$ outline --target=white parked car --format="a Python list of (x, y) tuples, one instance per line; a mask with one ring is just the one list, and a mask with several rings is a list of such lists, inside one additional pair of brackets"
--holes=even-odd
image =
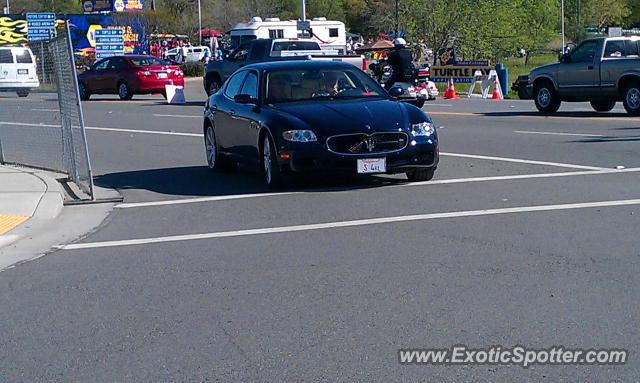
[(5, 92), (15, 92), (21, 97), (27, 97), (31, 90), (40, 86), (36, 70), (36, 61), (32, 52), (29, 48), (15, 47), (0, 47), (0, 91)]

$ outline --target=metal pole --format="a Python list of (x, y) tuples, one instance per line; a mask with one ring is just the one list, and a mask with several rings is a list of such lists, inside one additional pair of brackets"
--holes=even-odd
[(305, 0), (301, 0), (301, 8), (302, 16), (301, 20), (304, 21), (306, 21), (306, 2)]
[(562, 46), (561, 50), (563, 55), (565, 52), (565, 48), (566, 44), (565, 39), (565, 23), (564, 0), (561, 0), (561, 34)]
[(6, 10), (7, 14), (10, 14), (10, 9), (9, 0), (6, 0)]
[(199, 27), (199, 41), (198, 45), (201, 45), (202, 43), (202, 21), (201, 4), (201, 0), (198, 0), (198, 9)]

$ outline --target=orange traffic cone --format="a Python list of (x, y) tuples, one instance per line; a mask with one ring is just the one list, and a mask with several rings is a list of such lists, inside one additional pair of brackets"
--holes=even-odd
[(501, 92), (500, 87), (498, 80), (499, 79), (495, 79), (494, 82), (494, 90), (492, 95), (492, 99), (495, 100), (502, 100), (503, 98), (503, 96)]
[(457, 98), (454, 85), (453, 78), (450, 78), (449, 82), (448, 83), (447, 88), (444, 95), (444, 99), (455, 99)]

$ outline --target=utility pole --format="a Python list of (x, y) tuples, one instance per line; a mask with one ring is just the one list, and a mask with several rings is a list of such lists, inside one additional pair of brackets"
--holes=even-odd
[(156, 10), (156, 7), (155, 0), (151, 0), (151, 10), (154, 11)]
[(6, 14), (10, 14), (10, 9), (9, 0), (6, 0), (6, 5), (5, 12)]
[(305, 0), (301, 0), (301, 9), (302, 15), (301, 19), (302, 21), (306, 21), (306, 2)]
[(199, 40), (198, 45), (202, 45), (202, 21), (201, 4), (201, 0), (198, 0), (198, 10), (199, 28)]
[(561, 51), (563, 55), (565, 52), (565, 48), (566, 44), (565, 39), (565, 15), (564, 0), (561, 0), (561, 45), (562, 43)]

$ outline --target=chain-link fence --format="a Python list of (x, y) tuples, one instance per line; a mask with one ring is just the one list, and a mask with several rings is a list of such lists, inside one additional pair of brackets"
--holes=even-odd
[(30, 42), (27, 47), (0, 47), (0, 162), (10, 164), (22, 165), (65, 173), (81, 190), (93, 198), (93, 183), (81, 104), (78, 96), (75, 64), (70, 37), (67, 29), (58, 33), (58, 37), (50, 40)]

